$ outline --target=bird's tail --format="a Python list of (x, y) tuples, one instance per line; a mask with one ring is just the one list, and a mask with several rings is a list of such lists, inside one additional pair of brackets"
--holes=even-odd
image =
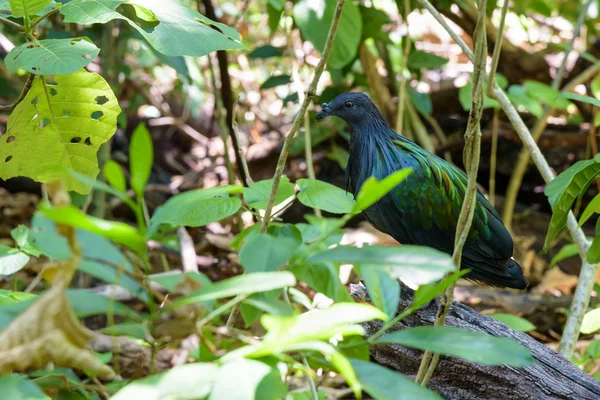
[(497, 265), (487, 265), (481, 262), (475, 262), (467, 259), (463, 259), (462, 266), (464, 268), (468, 268), (471, 270), (466, 276), (467, 279), (484, 282), (494, 286), (501, 287), (512, 288), (522, 290), (526, 289), (529, 283), (523, 274), (521, 266), (511, 257), (507, 262), (505, 266), (501, 267)]

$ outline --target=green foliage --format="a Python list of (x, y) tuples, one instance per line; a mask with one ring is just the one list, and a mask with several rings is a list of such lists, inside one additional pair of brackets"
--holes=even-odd
[(559, 251), (552, 259), (549, 265), (549, 267), (553, 267), (554, 266), (559, 262), (565, 259), (571, 257), (576, 256), (580, 253), (579, 252), (577, 245), (573, 243), (565, 245)]
[(400, 279), (409, 281), (419, 285), (427, 284), (443, 278), (447, 274), (456, 270), (451, 258), (448, 254), (427, 247), (419, 246), (403, 245), (405, 246), (366, 246), (361, 248), (345, 246), (339, 246), (329, 250), (309, 256), (307, 260), (321, 262), (325, 261), (346, 264), (353, 264), (360, 265), (363, 269), (373, 265), (388, 268), (392, 275)]
[(511, 85), (508, 89), (507, 94), (512, 103), (520, 110), (524, 110), (530, 113), (538, 118), (542, 118), (543, 110), (542, 106), (539, 101), (535, 98), (530, 97), (524, 87), (520, 85)]
[(113, 188), (120, 192), (125, 192), (126, 188), (126, 181), (124, 173), (121, 167), (118, 163), (113, 160), (108, 160), (105, 164), (103, 169), (103, 173), (106, 180)]
[(429, 94), (418, 92), (412, 87), (408, 87), (408, 93), (410, 97), (412, 103), (416, 110), (425, 115), (430, 115), (433, 111), (433, 106), (431, 98)]
[[(341, 69), (355, 59), (361, 39), (361, 34), (363, 25), (361, 15), (358, 7), (351, 0), (346, 0), (344, 6), (338, 29), (333, 43), (328, 61), (328, 66), (333, 69)], [(300, 0), (294, 4), (293, 12), (294, 22), (298, 25), (303, 36), (313, 44), (318, 51), (323, 51), (336, 4), (336, 0), (324, 0), (316, 2), (308, 0)]]
[(0, 244), (0, 275), (10, 275), (22, 269), (29, 261), (30, 257), (23, 252), (17, 249), (13, 248)]
[(600, 213), (600, 194), (594, 197), (589, 203), (584, 210), (581, 215), (579, 221), (579, 226), (582, 226), (592, 215), (596, 213), (596, 214)]
[(361, 276), (367, 288), (369, 296), (374, 306), (386, 313), (389, 318), (393, 318), (397, 312), (400, 295), (400, 286), (397, 279), (393, 276), (385, 268), (371, 267), (361, 268)]
[[(50, 82), (47, 77), (36, 77), (26, 96), (9, 117), (7, 131), (0, 140), (0, 177), (6, 179), (16, 176), (27, 176), (44, 183), (57, 179), (64, 179), (68, 189), (84, 194), (89, 193), (91, 188), (72, 177), (61, 168), (71, 169), (94, 179), (99, 171), (96, 159), (96, 154), (101, 144), (109, 140), (115, 132), (117, 115), (121, 112), (116, 98), (106, 81), (101, 76), (82, 70), (69, 75), (55, 75), (56, 83)], [(32, 158), (39, 162), (31, 162)]]
[[(266, 209), (268, 200), (271, 190), (273, 179), (257, 181), (253, 183), (251, 187), (243, 189), (244, 200), (249, 207), (262, 210)], [(276, 207), (288, 198), (294, 195), (294, 185), (290, 183), (288, 178), (284, 176), (281, 180), (275, 198), (274, 207)]]
[[(469, 111), (472, 106), (472, 94), (473, 86), (471, 80), (467, 84), (459, 89), (459, 100), (462, 106), (465, 111)], [(483, 95), (484, 100), (483, 107), (484, 109), (489, 108), (501, 109), (500, 104), (496, 100), (492, 99), (487, 96), (487, 83), (483, 83), (483, 90), (484, 88)], [(509, 84), (506, 78), (500, 74), (496, 74), (495, 80), (499, 87), (504, 88)]]
[(419, 286), (414, 295), (412, 309), (419, 309), (431, 301), (437, 296), (443, 293), (447, 288), (461, 277), (467, 274), (470, 270), (464, 269), (456, 272), (448, 276), (438, 283), (431, 283)]
[(536, 329), (535, 325), (534, 325), (526, 319), (511, 314), (503, 313), (497, 313), (489, 315), (496, 319), (505, 324), (513, 329), (524, 332), (532, 331)]
[(600, 308), (596, 308), (586, 313), (583, 320), (580, 330), (582, 334), (589, 334), (600, 330)]
[(300, 188), (300, 192), (297, 197), (300, 202), (306, 206), (323, 210), (331, 213), (342, 214), (352, 212), (355, 206), (355, 203), (351, 194), (333, 185), (322, 181), (311, 179), (301, 179), (296, 182)]
[(33, 382), (25, 378), (24, 376), (16, 374), (12, 374), (8, 375), (0, 376), (0, 391), (6, 399), (15, 399), (38, 400), (50, 400), (51, 398), (44, 393), (40, 387)]
[(289, 260), (294, 252), (300, 244), (296, 239), (288, 237), (278, 237), (267, 234), (262, 235), (254, 235), (246, 241), (240, 252), (240, 263), (247, 272), (254, 272), (275, 271)]
[(273, 88), (279, 86), (285, 85), (291, 82), (291, 76), (287, 75), (275, 75), (270, 77), (264, 82), (263, 83), (260, 88), (261, 90)]
[(587, 261), (591, 264), (595, 264), (600, 262), (600, 217), (596, 224), (596, 235), (593, 240), (591, 245), (587, 252)]
[(7, 56), (5, 62), (9, 71), (14, 72), (19, 68), (38, 75), (67, 74), (73, 73), (88, 65), (98, 54), (100, 50), (86, 37), (81, 38), (67, 39), (49, 39), (25, 43), (12, 49)]
[(270, 45), (264, 45), (256, 48), (246, 56), (250, 59), (263, 59), (281, 56), (283, 55), (283, 51), (281, 48)]
[(392, 343), (422, 350), (428, 350), (445, 355), (459, 357), (469, 361), (485, 365), (507, 365), (517, 367), (525, 367), (532, 364), (533, 359), (529, 351), (521, 345), (510, 339), (492, 336), (477, 332), (468, 331), (454, 327), (444, 326), (425, 326), (393, 332), (380, 338), (377, 343)]
[(448, 60), (444, 58), (431, 53), (419, 50), (414, 50), (410, 52), (407, 62), (407, 67), (412, 70), (416, 70), (417, 71), (423, 68), (428, 69), (438, 69), (448, 63)]
[(565, 97), (561, 96), (561, 92), (557, 90), (546, 84), (539, 82), (530, 80), (526, 80), (523, 86), (524, 86), (525, 91), (529, 96), (533, 98), (538, 99), (544, 103), (554, 108), (563, 110), (567, 108), (571, 104)]
[[(248, 400), (260, 399), (269, 400), (276, 400), (282, 398), (287, 392), (287, 388), (283, 383), (279, 371), (275, 368), (258, 361), (240, 358), (227, 363), (220, 367), (209, 400), (231, 399)], [(236, 377), (234, 386), (232, 384), (232, 377)]]
[(153, 162), (153, 145), (152, 138), (148, 130), (144, 124), (139, 124), (133, 132), (130, 145), (130, 155), (129, 153), (130, 162), (131, 180), (130, 182), (131, 186), (138, 197), (143, 197), (144, 192), (144, 188), (150, 176)]
[(11, 16), (18, 18), (28, 16), (28, 17), (37, 15), (41, 11), (45, 9), (51, 2), (51, 0), (8, 0), (11, 10)]
[(545, 247), (547, 248), (551, 242), (565, 226), (567, 221), (567, 216), (575, 199), (584, 193), (600, 171), (600, 156), (596, 156), (594, 159), (590, 160), (579, 161), (552, 180), (545, 189), (545, 193), (553, 210), (553, 214), (545, 241)]
[(600, 107), (600, 100), (596, 98), (588, 96), (581, 95), (574, 93), (567, 92), (561, 94), (561, 97), (568, 99), (582, 102), (593, 105), (593, 106)]
[(356, 200), (355, 206), (353, 211), (357, 212), (365, 210), (387, 194), (397, 186), (413, 172), (412, 168), (405, 168), (394, 173), (379, 181), (374, 177), (368, 178), (363, 184)]
[[(112, 0), (108, 2), (97, 0), (73, 0), (61, 6), (60, 11), (64, 16), (64, 22), (83, 24), (106, 23), (115, 19), (120, 19), (125, 21), (147, 40), (149, 44), (161, 53), (170, 56), (202, 56), (217, 50), (238, 49), (244, 49), (243, 45), (239, 43), (240, 38), (235, 29), (209, 19), (195, 11), (174, 0)], [(214, 26), (220, 29), (215, 31)]]

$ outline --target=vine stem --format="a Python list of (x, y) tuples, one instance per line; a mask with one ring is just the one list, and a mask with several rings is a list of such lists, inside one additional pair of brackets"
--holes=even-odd
[[(461, 266), (462, 251), (470, 232), (476, 205), (477, 183), (477, 174), (479, 166), (481, 143), (481, 134), (480, 121), (483, 108), (483, 88), (486, 75), (485, 71), (487, 55), (487, 47), (485, 18), (486, 0), (478, 0), (478, 17), (474, 35), (475, 49), (474, 69), (473, 74), (472, 103), (465, 138), (464, 163), (467, 168), (468, 182), (462, 206), (457, 225), (454, 250), (452, 258), (456, 266)], [(436, 368), (439, 358), (439, 354), (426, 351), (423, 356), (415, 381), (423, 386), (427, 386)], [(433, 326), (443, 326), (452, 304), (455, 282), (446, 289), (441, 298), (435, 321)]]
[[(529, 155), (527, 151), (523, 149), (520, 153), (514, 169), (506, 192), (502, 215), (503, 222), (509, 230), (511, 229), (516, 201), (521, 184), (529, 163)], [(562, 82), (567, 61), (575, 40), (579, 35), (580, 30), (592, 0), (588, 0), (587, 4), (582, 4), (582, 8), (575, 26), (572, 37), (564, 53), (563, 59), (555, 77), (551, 85), (552, 89), (558, 90)], [(547, 125), (549, 115), (555, 109), (545, 105), (543, 114), (534, 127), (532, 133), (535, 141), (538, 141)], [(568, 92), (581, 83), (577, 80), (585, 73), (585, 71), (569, 82), (562, 91)], [(596, 63), (595, 67), (599, 67), (598, 63)]]
[[(590, 244), (583, 232), (579, 227), (574, 214), (570, 211), (568, 215), (567, 227), (582, 259), (582, 266), (578, 283), (559, 349), (560, 353), (566, 358), (571, 358), (575, 347), (584, 313), (588, 304), (598, 265), (586, 263), (586, 255)], [(516, 109), (512, 104), (506, 94), (498, 85), (493, 84), (493, 97), (498, 101), (530, 155), (545, 182), (550, 182), (555, 176), (547, 161), (544, 157), (535, 140)], [(461, 48), (470, 60), (473, 60), (473, 53), (462, 39), (452, 29), (442, 16), (433, 6), (429, 0), (416, 0), (427, 9), (444, 28)], [(597, 64), (588, 68), (588, 72), (592, 70), (597, 72), (600, 65)]]
[(299, 111), (295, 117), (291, 128), (286, 138), (279, 158), (274, 176), (270, 194), (264, 216), (261, 222), (260, 232), (265, 233), (267, 229), (271, 216), (277, 191), (282, 177), (293, 139), (304, 119), (304, 116), (315, 94), (318, 83), (332, 48), (333, 40), (339, 24), (345, 0), (337, 0), (336, 6), (332, 21), (321, 58), (315, 69), (313, 78), (307, 90), (306, 95)]
[(504, 2), (501, 14), (501, 18), (497, 32), (494, 48), (490, 71), (488, 76), (487, 95), (490, 96), (492, 95), (493, 86), (497, 69), (500, 54), (502, 47), (503, 33), (507, 11), (509, 2), (508, 0), (504, 0)]
[(2, 17), (0, 17), (0, 22), (1, 22), (16, 29), (20, 31), (24, 31), (25, 27), (22, 25), (14, 22)]
[(407, 60), (410, 52), (411, 42), (409, 32), (408, 19), (410, 4), (410, 0), (403, 0), (403, 6), (405, 12), (403, 16), (404, 22), (406, 26), (406, 33), (402, 58), (401, 60), (399, 89), (398, 100), (398, 111), (396, 123), (396, 131), (400, 133), (404, 131), (403, 127), (404, 109), (405, 108), (404, 103), (406, 100), (406, 79), (402, 78), (407, 65)]

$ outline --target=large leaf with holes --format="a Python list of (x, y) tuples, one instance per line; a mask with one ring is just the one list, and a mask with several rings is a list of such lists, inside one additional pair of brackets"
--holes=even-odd
[(8, 0), (11, 7), (12, 16), (19, 18), (23, 17), (25, 15), (32, 16), (36, 15), (52, 2), (49, 0)]
[[(305, 37), (321, 52), (323, 51), (336, 6), (337, 0), (300, 0), (295, 5), (293, 11), (294, 20)], [(360, 42), (362, 30), (362, 18), (358, 7), (350, 0), (346, 0), (328, 61), (328, 66), (334, 69), (342, 68), (355, 58)]]
[(92, 178), (96, 177), (99, 171), (96, 154), (100, 146), (111, 138), (116, 129), (117, 116), (121, 111), (116, 98), (109, 85), (100, 75), (82, 70), (69, 75), (55, 75), (55, 82), (50, 82), (47, 77), (36, 77), (29, 92), (9, 117), (7, 131), (0, 141), (0, 178), (5, 179), (17, 176), (27, 176), (37, 181), (45, 183), (61, 178), (65, 181), (67, 188), (83, 194), (90, 193), (91, 187), (74, 178), (64, 169), (70, 169)]
[[(243, 45), (239, 43), (240, 38), (235, 29), (208, 19), (196, 11), (174, 0), (73, 0), (61, 7), (61, 12), (65, 17), (64, 22), (72, 22), (82, 24), (104, 23), (116, 19), (121, 19), (126, 21), (144, 37), (157, 51), (170, 56), (202, 56), (217, 50), (238, 49), (244, 49)], [(213, 29), (214, 25), (218, 30)]]
[(70, 74), (88, 65), (99, 53), (99, 49), (86, 37), (81, 38), (65, 39), (49, 39), (25, 43), (12, 49), (7, 56), (5, 61), (8, 69), (13, 72), (20, 68), (38, 75), (65, 74)]
[(568, 214), (575, 199), (584, 193), (600, 171), (600, 155), (598, 155), (592, 160), (587, 160), (579, 161), (552, 180), (545, 189), (545, 193), (553, 210), (553, 214), (545, 241), (546, 248), (556, 237), (566, 224)]

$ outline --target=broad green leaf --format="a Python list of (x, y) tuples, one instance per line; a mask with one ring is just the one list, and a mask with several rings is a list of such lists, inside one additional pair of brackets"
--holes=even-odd
[(9, 375), (0, 376), (0, 392), (4, 399), (41, 400), (51, 400), (51, 397), (47, 396), (37, 384), (22, 375), (16, 374), (11, 374)]
[(268, 234), (275, 237), (292, 238), (300, 244), (302, 243), (302, 234), (299, 229), (295, 225), (291, 224), (283, 223), (270, 223), (267, 230)]
[(341, 240), (344, 232), (341, 228), (343, 225), (343, 221), (339, 219), (318, 217), (307, 213), (304, 217), (310, 224), (304, 224), (300, 223), (296, 225), (301, 232), (304, 242), (309, 243), (313, 242), (325, 234), (331, 234), (328, 238), (324, 240), (323, 244), (328, 247), (334, 244), (338, 244)]
[(129, 148), (131, 179), (130, 184), (134, 191), (139, 197), (143, 197), (144, 192), (144, 188), (150, 176), (153, 162), (153, 144), (151, 135), (145, 125), (142, 123), (137, 126), (132, 135), (131, 142)]
[(7, 131), (0, 140), (0, 177), (6, 179), (17, 176), (26, 176), (43, 183), (47, 183), (57, 179), (64, 179), (67, 189), (83, 194), (89, 193), (91, 188), (72, 177), (61, 168), (71, 169), (94, 179), (99, 171), (96, 154), (101, 144), (109, 140), (115, 132), (117, 115), (121, 112), (116, 98), (109, 85), (100, 75), (82, 70), (68, 75), (54, 75), (55, 83), (49, 82), (47, 77), (36, 77), (31, 88), (9, 117)]
[(591, 81), (590, 86), (591, 91), (595, 98), (600, 99), (600, 74), (599, 74)]
[(91, 178), (85, 175), (79, 173), (72, 170), (65, 170), (69, 175), (83, 184), (103, 192), (108, 193), (120, 199), (132, 209), (135, 209), (135, 204), (127, 195), (124, 191), (122, 192), (115, 189), (115, 188), (108, 185), (99, 179)]
[(273, 88), (279, 86), (285, 85), (291, 82), (291, 76), (287, 75), (276, 75), (269, 77), (260, 87), (261, 90)]
[[(243, 189), (244, 201), (252, 208), (264, 210), (267, 206), (268, 199), (270, 195), (273, 179), (257, 181), (253, 183), (251, 187)], [(274, 207), (280, 204), (288, 198), (294, 195), (294, 186), (285, 175), (281, 179), (275, 198)]]
[(377, 343), (392, 343), (422, 350), (427, 350), (449, 356), (459, 357), (469, 361), (485, 365), (507, 365), (515, 367), (525, 367), (532, 364), (533, 359), (529, 351), (523, 346), (508, 338), (491, 336), (480, 332), (474, 332), (448, 326), (425, 326), (397, 331), (383, 336)]
[(107, 181), (112, 187), (118, 191), (122, 192), (126, 192), (126, 181), (124, 173), (120, 165), (116, 161), (112, 160), (108, 160), (105, 164), (103, 170), (103, 174)]
[(415, 292), (411, 308), (416, 310), (422, 307), (446, 290), (450, 285), (469, 272), (469, 270), (466, 269), (455, 272), (438, 283), (430, 283), (425, 285), (421, 285)]
[(14, 72), (18, 69), (22, 69), (37, 75), (68, 74), (75, 72), (89, 64), (98, 54), (100, 50), (86, 36), (81, 38), (65, 39), (49, 39), (32, 42), (28, 42), (12, 49), (7, 56), (5, 62), (9, 71)]
[(178, 285), (185, 279), (191, 279), (196, 281), (202, 285), (202, 287), (206, 287), (213, 284), (207, 276), (200, 272), (190, 272), (176, 273), (166, 272), (168, 273), (157, 274), (148, 276), (148, 279), (159, 284), (163, 288), (169, 292), (175, 291)]
[(431, 98), (429, 94), (425, 93), (418, 92), (413, 88), (409, 86), (408, 91), (412, 103), (416, 110), (425, 115), (430, 115), (433, 111), (433, 106)]
[(545, 193), (553, 210), (553, 213), (545, 241), (544, 247), (547, 248), (566, 224), (568, 214), (575, 199), (584, 193), (600, 171), (600, 163), (596, 159), (579, 161), (556, 177), (546, 186)]
[(344, 264), (353, 264), (360, 265), (364, 268), (377, 265), (390, 268), (392, 275), (400, 279), (409, 281), (419, 285), (427, 284), (443, 278), (447, 274), (456, 270), (451, 258), (449, 255), (428, 247), (420, 246), (404, 245), (402, 246), (366, 246), (361, 248), (348, 246), (338, 246), (332, 249), (319, 253), (312, 254), (308, 257), (308, 261), (326, 261)]
[(156, 210), (150, 221), (147, 237), (151, 237), (156, 231), (161, 224), (170, 224), (176, 226), (187, 226), (194, 227), (203, 226), (209, 223), (218, 221), (233, 214), (238, 211), (241, 206), (241, 200), (236, 197), (228, 197), (229, 194), (239, 193), (243, 190), (241, 185), (230, 185), (204, 189), (200, 189), (182, 193), (174, 196)]
[(540, 119), (543, 113), (543, 109), (541, 105), (536, 98), (533, 98), (528, 95), (524, 87), (520, 85), (511, 85), (508, 90), (507, 94), (512, 103), (522, 112), (521, 108), (530, 113)]
[(0, 276), (5, 275), (10, 275), (22, 269), (29, 261), (30, 257), (26, 254), (17, 249), (5, 246), (0, 243)]
[(360, 191), (357, 196), (353, 212), (363, 211), (378, 201), (390, 192), (413, 172), (412, 168), (405, 168), (391, 174), (380, 181), (373, 177), (368, 178), (363, 184)]
[(209, 300), (236, 296), (242, 294), (249, 294), (267, 291), (286, 287), (295, 286), (296, 282), (294, 275), (286, 271), (279, 272), (271, 272), (251, 273), (238, 276), (217, 282), (210, 286), (194, 292), (175, 301), (173, 307)]
[[(472, 90), (473, 86), (471, 80), (467, 84), (459, 89), (459, 100), (464, 110), (467, 111), (471, 110), (472, 104)], [(483, 102), (483, 108), (496, 108), (496, 109), (500, 108), (500, 104), (495, 100), (490, 98), (486, 95), (487, 87), (487, 83), (484, 83)]]
[(511, 328), (523, 332), (527, 332), (535, 330), (537, 328), (531, 322), (526, 319), (517, 316), (512, 314), (504, 313), (496, 313), (489, 316), (496, 319), (505, 324)]
[(108, 326), (100, 331), (105, 334), (115, 336), (127, 336), (139, 339), (146, 341), (151, 337), (149, 331), (147, 327), (144, 323), (138, 323), (126, 322)]
[(580, 332), (584, 334), (589, 334), (600, 330), (600, 307), (590, 311), (585, 314), (581, 327)]
[(586, 259), (591, 264), (595, 264), (600, 262), (600, 217), (596, 223), (596, 235), (593, 240), (587, 252)]
[(370, 38), (376, 39), (386, 43), (392, 44), (388, 33), (381, 29), (383, 26), (392, 22), (387, 13), (374, 7), (369, 7), (359, 6), (362, 19), (365, 23), (363, 25), (362, 39), (364, 40)]
[[(271, 400), (280, 399), (287, 391), (284, 385), (282, 388), (281, 376), (278, 370), (258, 361), (240, 358), (222, 365), (219, 369), (209, 400), (235, 399), (238, 400), (252, 400), (257, 399)], [(262, 387), (262, 397), (257, 397), (257, 392), (261, 391), (260, 386), (263, 381), (271, 384), (270, 387)], [(279, 379), (269, 380), (270, 374), (275, 374)], [(235, 384), (232, 384), (232, 377), (235, 377)]]
[(393, 318), (398, 309), (398, 305), (400, 296), (400, 286), (398, 280), (394, 277), (390, 275), (389, 271), (382, 268), (374, 267), (368, 267), (366, 268), (361, 268), (361, 276), (367, 288), (369, 296), (374, 306), (386, 313), (389, 318)]
[(438, 69), (448, 63), (448, 59), (438, 56), (434, 54), (419, 50), (413, 50), (409, 55), (407, 62), (407, 67), (412, 70), (419, 70), (423, 68), (428, 69)]
[(587, 346), (586, 350), (586, 354), (595, 359), (598, 359), (600, 356), (600, 339), (598, 339), (593, 341)]
[(38, 295), (30, 293), (22, 292), (17, 292), (8, 290), (0, 289), (0, 306), (8, 304), (16, 303), (32, 299), (38, 297)]
[(13, 17), (20, 18), (26, 15), (31, 17), (36, 15), (50, 4), (52, 0), (7, 0), (11, 8), (11, 13)]
[(297, 280), (303, 282), (315, 291), (323, 294), (339, 303), (346, 302), (354, 302), (345, 285), (340, 281), (338, 269), (331, 263), (320, 263), (304, 262), (293, 265), (288, 270), (296, 275)]
[(354, 359), (350, 359), (351, 363), (364, 390), (376, 400), (397, 400), (400, 393), (403, 399), (435, 400), (442, 399), (439, 395), (417, 384), (403, 375), (399, 373), (374, 363)]
[(247, 299), (243, 302), (263, 311), (276, 316), (288, 316), (293, 314), (294, 310), (292, 306), (285, 302), (278, 299), (271, 299), (263, 298), (258, 296), (254, 296)]
[(580, 227), (595, 213), (600, 213), (600, 194), (598, 194), (590, 202), (586, 207), (582, 213), (579, 221), (579, 225)]
[(107, 283), (118, 285), (124, 288), (134, 296), (145, 302), (148, 301), (148, 295), (144, 288), (134, 279), (122, 271), (117, 270), (113, 267), (101, 262), (92, 261), (85, 259), (81, 261), (78, 267), (78, 271), (86, 273)]
[(283, 51), (281, 48), (270, 45), (263, 45), (255, 49), (246, 56), (250, 59), (262, 59), (281, 56), (283, 55)]
[(204, 399), (211, 391), (218, 374), (219, 368), (216, 364), (210, 363), (192, 363), (178, 366), (176, 366), (167, 372), (135, 380), (120, 390), (110, 398), (113, 400), (128, 400), (137, 399), (152, 400), (175, 399), (189, 400), (196, 399)]
[(549, 265), (549, 268), (553, 267), (559, 262), (567, 258), (579, 255), (579, 251), (577, 245), (573, 243), (571, 243), (562, 247), (556, 255), (552, 259)]
[(267, 5), (268, 22), (271, 33), (275, 32), (279, 26), (283, 10), (282, 9), (278, 9), (271, 5), (270, 1)]
[(24, 225), (20, 225), (15, 228), (11, 230), (11, 235), (15, 241), (16, 244), (19, 249), (29, 255), (37, 257), (43, 253), (34, 242), (34, 237), (31, 230)]
[(294, 252), (300, 244), (296, 239), (287, 237), (277, 237), (267, 234), (256, 234), (249, 238), (245, 243), (240, 252), (239, 257), (242, 267), (248, 272), (262, 272), (275, 271), (289, 260)]
[(300, 188), (300, 192), (297, 197), (300, 202), (306, 206), (326, 211), (332, 213), (343, 214), (348, 213), (353, 211), (355, 203), (351, 194), (342, 189), (328, 183), (314, 179), (301, 179), (296, 182)]
[(562, 96), (560, 91), (555, 89), (548, 85), (540, 82), (530, 80), (526, 80), (523, 86), (526, 92), (529, 96), (533, 98), (538, 99), (544, 103), (549, 105), (554, 108), (561, 109), (566, 109), (571, 103)]
[(245, 49), (239, 42), (240, 38), (238, 33), (228, 26), (211, 20), (190, 8), (174, 0), (73, 0), (61, 6), (60, 11), (64, 16), (64, 22), (71, 22), (85, 25), (97, 23), (104, 23), (116, 19), (124, 20), (135, 29), (159, 52), (169, 56), (194, 56), (199, 57), (217, 50), (238, 49)]
[[(302, 391), (293, 391), (288, 393), (288, 398), (287, 396), (286, 400), (315, 400), (311, 391), (309, 390), (304, 390)], [(327, 400), (327, 394), (325, 391), (319, 390), (317, 393), (317, 400)]]
[(39, 208), (40, 212), (45, 216), (55, 222), (83, 229), (95, 233), (113, 241), (114, 242), (125, 246), (137, 252), (142, 252), (146, 245), (144, 238), (140, 235), (136, 229), (122, 222), (115, 222), (89, 216), (79, 209), (69, 206), (57, 208), (49, 206), (47, 203), (42, 203)]
[(564, 98), (582, 102), (593, 105), (593, 106), (600, 107), (600, 100), (593, 97), (578, 94), (569, 92), (561, 93), (561, 97)]
[[(294, 22), (298, 25), (303, 36), (311, 42), (319, 52), (323, 51), (336, 5), (336, 0), (300, 0), (294, 4), (293, 13)], [(358, 7), (350, 0), (346, 0), (328, 61), (328, 67), (334, 69), (340, 69), (352, 61), (356, 56), (361, 39), (362, 19)]]

